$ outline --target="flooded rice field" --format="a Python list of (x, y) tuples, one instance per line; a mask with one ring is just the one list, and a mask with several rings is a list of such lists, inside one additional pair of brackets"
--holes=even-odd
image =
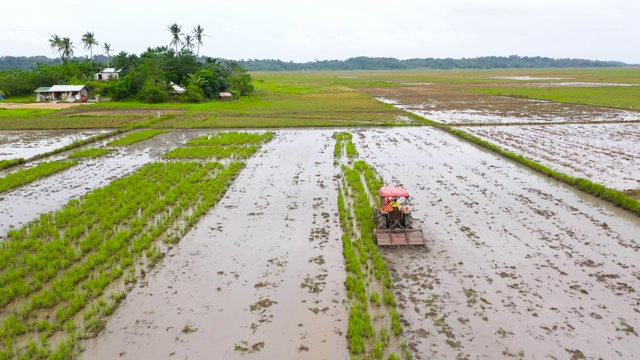
[(640, 258), (639, 245), (640, 219), (587, 195), (565, 186), (434, 129), (392, 129), (358, 132), (354, 139), (362, 157), (392, 183), (404, 185), (412, 194), (413, 217), (420, 219), (427, 241), (427, 248), (385, 249), (386, 257), (395, 275), (397, 298), (402, 309), (407, 340), (417, 359), (501, 358), (504, 354), (525, 358), (567, 358), (579, 352), (590, 358), (635, 358), (639, 353), (637, 326), (640, 322)]
[(218, 205), (208, 213), (151, 274), (133, 290), (108, 324), (103, 334), (88, 342), (82, 358), (91, 359), (189, 358), (196, 359), (253, 357), (258, 358), (344, 359), (349, 357), (345, 338), (347, 325), (341, 235), (337, 217), (337, 183), (335, 177), (340, 171), (333, 164), (333, 131), (278, 131), (276, 137), (252, 158)]
[[(96, 159), (81, 159), (78, 164), (65, 171), (61, 172), (10, 191), (0, 194), (0, 240), (4, 237), (11, 228), (18, 227), (34, 219), (41, 214), (53, 211), (61, 207), (73, 198), (77, 198), (95, 189), (106, 185), (113, 180), (125, 176), (149, 162), (160, 160), (165, 152), (179, 146), (196, 137), (207, 132), (192, 130), (184, 130), (164, 133), (145, 141), (125, 147), (115, 147), (116, 151)], [(81, 148), (62, 153), (40, 161), (58, 160), (65, 158), (69, 154)], [(115, 138), (110, 138), (82, 147), (101, 147)], [(27, 135), (20, 137), (33, 139), (37, 137), (42, 137), (45, 144), (55, 143), (45, 141), (46, 135), (38, 130), (33, 138)], [(65, 146), (58, 141), (57, 145), (47, 151)], [(86, 132), (87, 137), (97, 133)], [(14, 171), (13, 168), (5, 171)]]
[(398, 88), (390, 87), (388, 88), (367, 88), (362, 90), (382, 101), (431, 120), (450, 125), (463, 124), (498, 124), (521, 123), (550, 123), (636, 121), (640, 120), (640, 112), (592, 106), (498, 96), (448, 90), (430, 87), (418, 87)]
[(498, 126), (462, 127), (463, 130), (500, 146), (507, 150), (524, 156), (553, 169), (574, 177), (582, 177), (621, 191), (640, 188), (640, 130), (640, 123), (596, 124), (568, 124), (559, 126), (551, 125), (521, 126)]
[(19, 158), (28, 159), (40, 154), (43, 154), (68, 145), (76, 141), (83, 140), (112, 130), (33, 130), (29, 131), (15, 130), (4, 130), (0, 132), (0, 160), (7, 160)]
[[(639, 358), (638, 327), (640, 320), (640, 218), (431, 127), (351, 129), (360, 157), (379, 172), (389, 185), (403, 185), (410, 191), (413, 214), (425, 233), (427, 246), (382, 249), (395, 281), (395, 293), (408, 347), (415, 359), (513, 358)], [(349, 359), (346, 337), (348, 321), (344, 263), (337, 206), (339, 170), (333, 159), (333, 129), (321, 130), (281, 130), (250, 159), (223, 199), (198, 222), (153, 270), (140, 279), (97, 337), (85, 341), (82, 359), (145, 358), (208, 359), (258, 358)], [(449, 124), (472, 123), (547, 122), (553, 125), (503, 126), (467, 126), (462, 129), (558, 170), (621, 189), (638, 187), (638, 122), (638, 113), (599, 108), (452, 92), (426, 88), (367, 89), (370, 94), (415, 112), (429, 108), (434, 119)], [(148, 162), (161, 161), (163, 153), (213, 130), (174, 130), (95, 159), (87, 159), (67, 170), (0, 196), (0, 235), (119, 177), (125, 176)], [(597, 123), (612, 119), (623, 121), (615, 124)], [(107, 139), (89, 146), (106, 146)], [(52, 158), (66, 158), (67, 152)]]
[[(640, 286), (639, 218), (450, 136), (438, 129), (424, 128), (354, 130), (354, 141), (361, 157), (378, 170), (389, 184), (403, 184), (412, 194), (411, 206), (424, 231), (428, 246), (383, 250), (396, 282), (395, 288), (408, 345), (416, 359), (498, 358), (505, 354), (527, 358), (563, 358), (582, 353), (588, 358), (634, 358), (638, 353), (637, 330), (640, 314), (638, 290)], [(333, 165), (331, 130), (278, 131), (275, 139), (252, 158), (220, 203), (209, 212), (146, 278), (138, 283), (98, 337), (88, 341), (82, 359), (139, 358), (293, 358), (332, 359), (349, 357), (345, 340), (347, 321), (344, 284), (344, 271), (336, 206), (338, 169)]]

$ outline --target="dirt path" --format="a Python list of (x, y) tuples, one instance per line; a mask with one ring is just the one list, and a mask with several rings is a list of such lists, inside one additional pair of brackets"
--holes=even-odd
[(276, 138), (251, 159), (221, 203), (213, 209), (192, 229), (147, 278), (131, 292), (98, 338), (87, 342), (81, 359), (133, 359), (150, 358), (203, 359), (222, 358), (341, 359), (348, 358), (346, 339), (347, 315), (343, 302), (345, 298), (342, 250), (336, 207), (337, 190), (334, 176), (332, 131), (278, 131)]
[(539, 175), (433, 128), (360, 131), (353, 138), (362, 157), (381, 172), (385, 179), (406, 186), (412, 193), (416, 219), (421, 219), (428, 242), (428, 248), (389, 249), (384, 252), (396, 279), (396, 296), (403, 311), (408, 342), (418, 359), (503, 358), (568, 358), (582, 354), (587, 358), (634, 359), (640, 354), (639, 326), (640, 322), (640, 240), (640, 220), (601, 201)]

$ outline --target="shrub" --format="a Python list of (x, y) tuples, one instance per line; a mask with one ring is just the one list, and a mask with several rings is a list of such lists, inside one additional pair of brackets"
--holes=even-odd
[(202, 89), (193, 83), (192, 83), (186, 86), (185, 92), (182, 95), (184, 102), (193, 103), (197, 103), (204, 102), (206, 99), (205, 95)]

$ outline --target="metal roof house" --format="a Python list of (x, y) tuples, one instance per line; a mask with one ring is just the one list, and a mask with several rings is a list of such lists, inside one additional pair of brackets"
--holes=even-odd
[(81, 101), (86, 101), (88, 97), (88, 88), (83, 85), (55, 85), (51, 87), (41, 87), (35, 90), (37, 94), (36, 102), (51, 101), (64, 101), (68, 102)]
[(118, 70), (114, 68), (105, 68), (99, 72), (94, 75), (94, 79), (97, 80), (107, 81), (111, 79), (119, 79), (119, 72), (122, 70)]

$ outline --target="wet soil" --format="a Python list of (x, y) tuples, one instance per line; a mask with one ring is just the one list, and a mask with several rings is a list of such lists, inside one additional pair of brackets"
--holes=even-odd
[(345, 336), (347, 327), (341, 235), (336, 207), (337, 185), (335, 178), (339, 170), (333, 164), (333, 131), (278, 131), (276, 137), (252, 158), (220, 203), (207, 214), (180, 242), (145, 280), (137, 285), (111, 319), (102, 334), (86, 343), (86, 349), (81, 358), (92, 359), (188, 358), (193, 359), (229, 358), (302, 359), (343, 359), (349, 357)]
[(589, 358), (635, 358), (639, 355), (638, 328), (640, 321), (640, 239), (640, 219), (579, 191), (542, 177), (538, 174), (434, 128), (358, 131), (354, 139), (361, 156), (380, 171), (388, 182), (405, 186), (411, 192), (415, 219), (419, 219), (426, 235), (427, 247), (384, 249), (386, 258), (396, 281), (396, 293), (409, 346), (417, 359), (504, 358), (567, 358), (580, 353)]
[(20, 158), (28, 159), (40, 154), (64, 147), (76, 141), (83, 140), (93, 136), (108, 132), (110, 130), (33, 130), (29, 131), (19, 130), (15, 131), (11, 130), (0, 131), (0, 160), (4, 160)]
[(558, 126), (498, 126), (462, 127), (463, 130), (500, 146), (509, 151), (516, 153), (571, 176), (585, 178), (621, 191), (640, 188), (640, 123), (596, 124), (569, 124)]
[(586, 122), (640, 121), (640, 112), (615, 109), (600, 107), (507, 97), (464, 92), (446, 87), (416, 86), (410, 87), (366, 88), (361, 90), (383, 101), (431, 120), (451, 125), (462, 124), (495, 124), (518, 123), (553, 123)]

